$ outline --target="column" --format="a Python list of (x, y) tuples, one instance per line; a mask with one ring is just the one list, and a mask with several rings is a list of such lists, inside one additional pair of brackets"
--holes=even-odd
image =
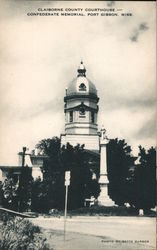
[(99, 181), (101, 190), (100, 194), (98, 198), (98, 203), (99, 205), (110, 206), (114, 206), (114, 203), (110, 198), (108, 194), (108, 185), (109, 183), (107, 173), (107, 148), (106, 148), (109, 141), (109, 140), (106, 135), (105, 136), (106, 130), (104, 129), (101, 130), (100, 148), (100, 176)]

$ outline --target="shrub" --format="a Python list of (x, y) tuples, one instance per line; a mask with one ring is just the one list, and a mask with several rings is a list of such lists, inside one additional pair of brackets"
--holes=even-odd
[(49, 248), (47, 243), (46, 242), (46, 238), (44, 238), (41, 232), (39, 227), (35, 226), (30, 222), (27, 220), (20, 218), (16, 217), (9, 220), (3, 224), (2, 229), (2, 237), (1, 244), (0, 248), (3, 250), (36, 250), (34, 249), (43, 250), (48, 250)]
[(77, 214), (84, 215), (89, 215), (96, 216), (94, 215), (105, 216), (127, 216), (132, 214), (128, 211), (130, 210), (124, 206), (120, 206), (118, 207), (116, 206), (112, 207), (98, 206), (96, 205), (88, 208), (81, 208), (76, 210), (70, 211), (70, 214), (73, 215)]

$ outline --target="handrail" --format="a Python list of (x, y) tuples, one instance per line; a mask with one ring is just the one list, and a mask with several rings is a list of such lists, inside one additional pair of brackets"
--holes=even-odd
[(2, 211), (3, 212), (7, 212), (7, 213), (22, 217), (27, 218), (32, 218), (33, 216), (22, 213), (12, 210), (0, 207), (0, 213)]

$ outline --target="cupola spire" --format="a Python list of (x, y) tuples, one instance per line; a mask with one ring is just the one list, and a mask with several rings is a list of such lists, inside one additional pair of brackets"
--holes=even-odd
[(82, 59), (79, 66), (79, 67), (77, 71), (78, 73), (78, 77), (83, 76), (87, 77), (86, 76), (86, 69), (84, 65)]

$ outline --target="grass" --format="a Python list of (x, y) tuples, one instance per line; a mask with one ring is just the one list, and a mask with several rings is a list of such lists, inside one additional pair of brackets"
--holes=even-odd
[(46, 239), (38, 226), (34, 226), (31, 222), (26, 219), (21, 218), (16, 216), (12, 217), (8, 216), (8, 219), (7, 216), (4, 217), (0, 219), (3, 219), (3, 222), (1, 226), (2, 229), (0, 243), (0, 249), (3, 250), (32, 250), (36, 249), (41, 250), (48, 250), (50, 249), (46, 241)]

